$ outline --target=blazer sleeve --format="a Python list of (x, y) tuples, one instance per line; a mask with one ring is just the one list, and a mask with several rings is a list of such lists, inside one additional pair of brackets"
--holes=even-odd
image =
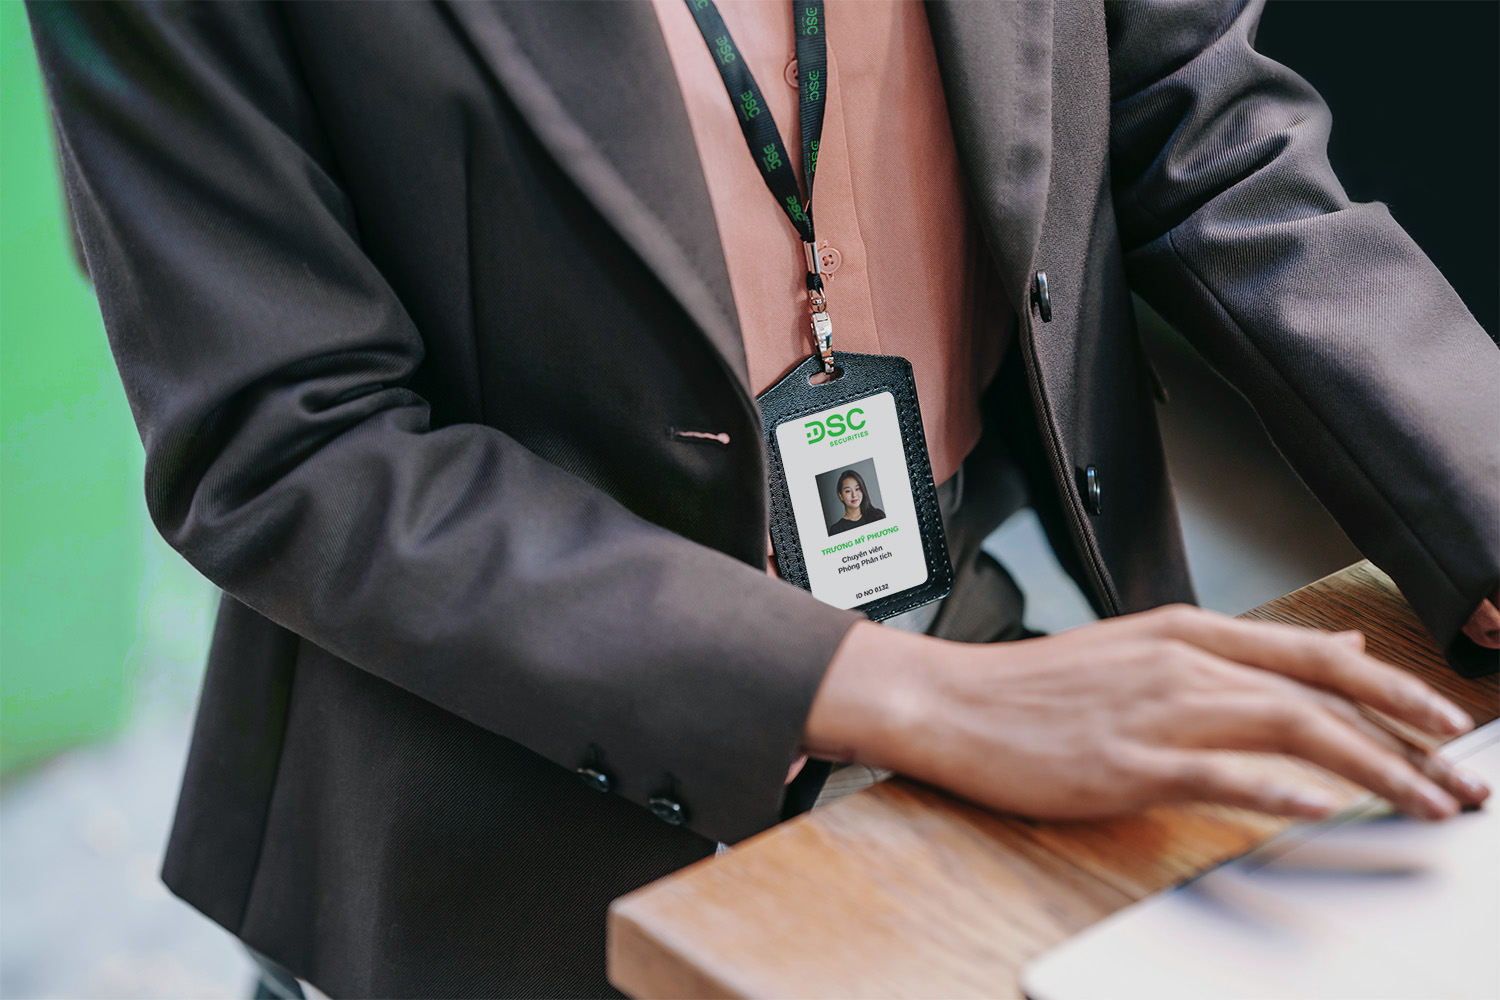
[(1467, 642), (1458, 632), (1500, 578), (1500, 352), (1434, 266), (1380, 203), (1351, 204), (1326, 157), (1330, 111), (1306, 80), (1253, 50), (1260, 2), (1107, 3), (1112, 94), (1111, 166), (1118, 217), (1132, 283), (1250, 402), (1282, 452), (1364, 554), (1390, 574), (1456, 666)]
[(579, 478), (541, 459), (492, 426), (430, 426), (428, 402), (407, 386), (424, 353), (422, 334), (361, 248), (358, 228), (275, 8), (258, 4), (126, 5), (38, 3), (29, 8), (90, 272), (146, 453), (145, 490), (150, 513), (165, 538), (211, 581), (258, 612), (355, 665), (572, 769), (601, 747), (619, 793), (640, 803), (670, 787), (699, 833), (730, 842), (778, 821), (784, 781), (825, 666), (856, 615), (834, 609), (757, 569), (647, 522)]

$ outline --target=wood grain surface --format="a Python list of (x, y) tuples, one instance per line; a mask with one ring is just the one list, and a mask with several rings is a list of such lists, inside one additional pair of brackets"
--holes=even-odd
[[(618, 899), (610, 909), (608, 955), (610, 981), (633, 997), (1016, 997), (1022, 967), (1042, 951), (1135, 900), (1162, 890), (1249, 849), (1283, 828), (1286, 822), (1230, 808), (1201, 805), (1155, 807), (1137, 815), (1092, 822), (1036, 822), (993, 813), (899, 777), (767, 831), (730, 850)], [(1496, 717), (1500, 699), (1496, 677), (1467, 681), (1452, 672), (1388, 577), (1363, 561), (1242, 616), (1336, 630), (1360, 628), (1373, 654), (1417, 673), (1485, 722)], [(1320, 778), (1353, 800), (1356, 790), (1319, 772)], [(1265, 767), (1311, 768), (1266, 758)]]

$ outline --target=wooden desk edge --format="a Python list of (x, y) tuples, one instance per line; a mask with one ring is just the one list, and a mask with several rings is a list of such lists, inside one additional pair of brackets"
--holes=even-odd
[(667, 998), (700, 998), (704, 1000), (731, 1000), (739, 995), (724, 984), (698, 969), (684, 956), (672, 949), (642, 924), (636, 911), (641, 908), (641, 900), (634, 893), (615, 899), (609, 908), (606, 931), (609, 981), (628, 996), (647, 996)]

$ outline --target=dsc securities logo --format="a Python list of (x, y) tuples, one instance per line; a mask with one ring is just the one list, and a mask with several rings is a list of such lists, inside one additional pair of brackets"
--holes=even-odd
[(830, 445), (865, 436), (869, 433), (862, 429), (865, 427), (864, 410), (860, 407), (853, 407), (842, 413), (834, 413), (822, 420), (812, 420), (804, 423), (808, 444), (815, 444), (828, 439)]

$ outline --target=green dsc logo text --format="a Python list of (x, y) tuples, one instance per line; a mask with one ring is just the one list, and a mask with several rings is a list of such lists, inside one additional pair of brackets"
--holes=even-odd
[(864, 412), (861, 407), (853, 407), (843, 413), (834, 413), (823, 420), (806, 421), (804, 425), (808, 444), (818, 443), (826, 438), (838, 438), (851, 431), (858, 431), (865, 427)]

